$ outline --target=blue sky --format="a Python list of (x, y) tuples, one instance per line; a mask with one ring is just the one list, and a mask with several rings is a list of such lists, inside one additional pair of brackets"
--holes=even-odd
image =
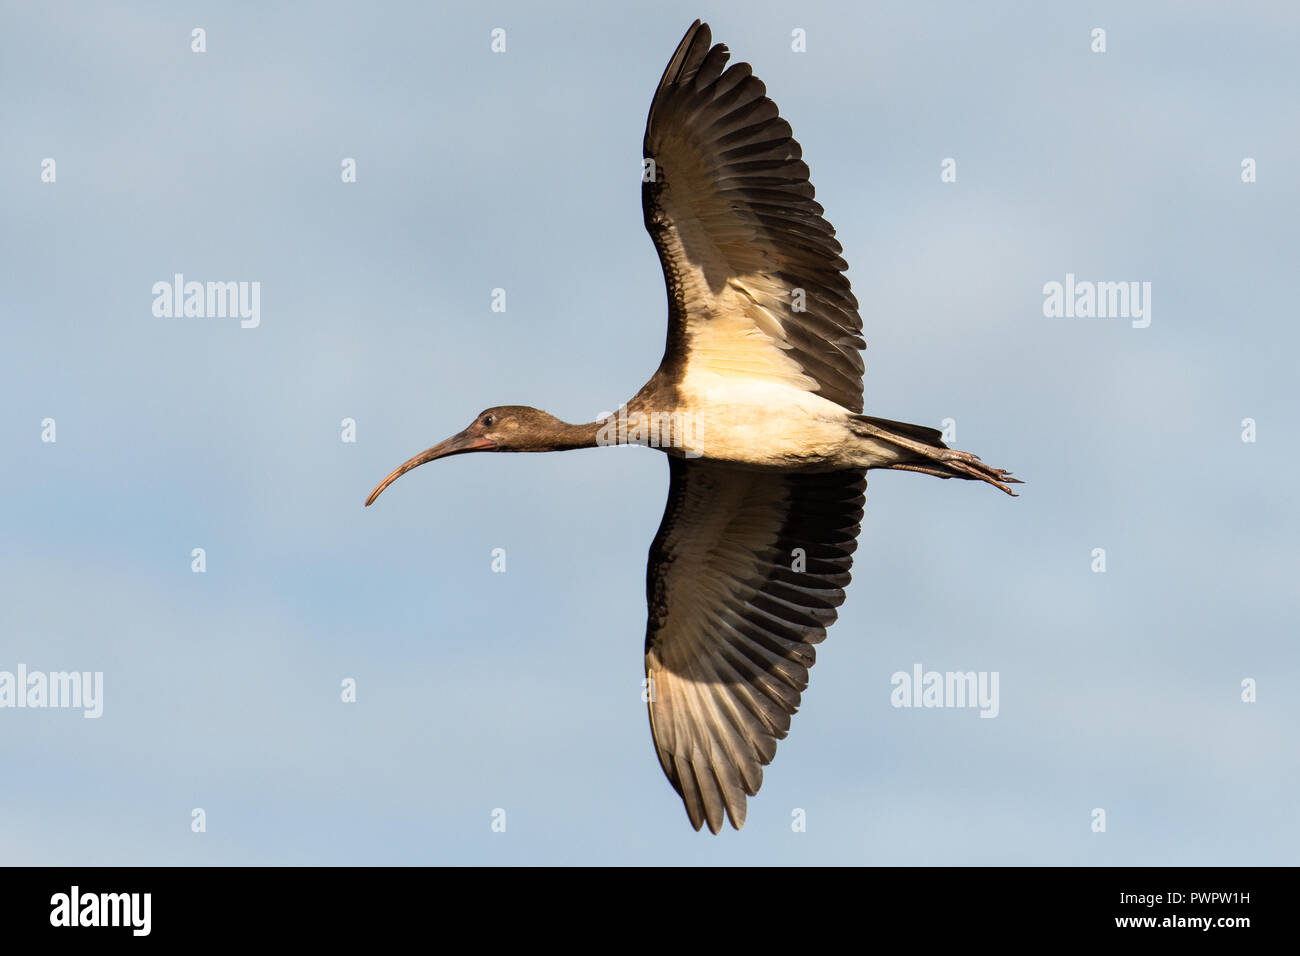
[[(0, 669), (103, 671), (105, 713), (0, 708), (0, 862), (33, 864), (617, 863), (1294, 864), (1300, 846), (1297, 591), (1295, 224), (1300, 217), (1300, 72), (1293, 53), (1300, 17), (1292, 4), (666, 3), (652, 7), (591, 9), (589, 4), (0, 5), (0, 188), (3, 192), (0, 382)], [(865, 324), (868, 413), (929, 424), (955, 419), (958, 445), (1027, 479), (1018, 501), (979, 484), (872, 473), (853, 586), (742, 833), (694, 834), (655, 759), (641, 696), (645, 555), (662, 512), (668, 468), (647, 449), (464, 457), (418, 470), (363, 510), (364, 496), (389, 469), (497, 404), (528, 403), (580, 422), (627, 399), (657, 367), (665, 328), (663, 280), (639, 210), (640, 141), (651, 92), (678, 40), (696, 15), (761, 77), (793, 127), (846, 257)], [(999, 672), (1000, 715), (890, 707), (892, 673), (925, 669)], [(151, 286), (179, 272), (194, 280), (261, 282), (261, 323), (153, 316)], [(1042, 287), (1065, 278), (1152, 283), (1152, 321), (1044, 317)], [(356, 158), (358, 182), (340, 182), (342, 158)], [(339, 702), (342, 679), (357, 680), (357, 703)], [(192, 28), (206, 29), (207, 53), (190, 52)], [(506, 53), (489, 51), (492, 28), (506, 29)], [(1092, 28), (1106, 29), (1106, 53), (1090, 52)], [(507, 289), (507, 312), (490, 311), (492, 289)], [(356, 419), (357, 442), (340, 441), (341, 419)], [(957, 182), (939, 181), (944, 158), (957, 160)], [(507, 573), (491, 572), (492, 549), (506, 549)], [(1244, 157), (1257, 160), (1257, 183), (1241, 182)], [(206, 549), (207, 572), (191, 573), (194, 547)], [(493, 808), (507, 810), (506, 833), (490, 830)], [(1092, 809), (1106, 809), (1106, 833), (1091, 832)]]

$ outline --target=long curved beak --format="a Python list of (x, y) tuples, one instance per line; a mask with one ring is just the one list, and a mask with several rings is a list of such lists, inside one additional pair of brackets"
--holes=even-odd
[(488, 438), (468, 436), (462, 432), (424, 451), (408, 460), (392, 472), (376, 486), (364, 504), (369, 507), (387, 487), (407, 472), (424, 464), (438, 459), (468, 452), (491, 450), (497, 446)]

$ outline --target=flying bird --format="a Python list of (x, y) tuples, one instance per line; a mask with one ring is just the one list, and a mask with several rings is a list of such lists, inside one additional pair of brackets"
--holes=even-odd
[(368, 506), (398, 477), (427, 462), (469, 452), (543, 452), (625, 443), (653, 446), (667, 454), (670, 482), (666, 510), (649, 552), (647, 572), (646, 691), (653, 742), (663, 771), (683, 802), (692, 827), (718, 833), (726, 817), (738, 830), (801, 700), (820, 643), (846, 596), (869, 468), (984, 481), (1013, 496), (1010, 473), (945, 445), (937, 429), (863, 415), (862, 322), (837, 239), (815, 198), (800, 146), (747, 62), (727, 66), (729, 52), (698, 19), (679, 43), (653, 96), (644, 136), (643, 213), (664, 272), (668, 302), (667, 343), (659, 369), (614, 417), (572, 425), (530, 406), (487, 408), (463, 431), (411, 458), (386, 477), (365, 501)]

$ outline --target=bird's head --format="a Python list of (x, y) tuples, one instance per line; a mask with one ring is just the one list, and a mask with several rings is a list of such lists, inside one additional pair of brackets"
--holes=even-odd
[(482, 411), (467, 428), (411, 458), (388, 475), (371, 493), (366, 502), (367, 507), (393, 482), (407, 472), (428, 462), (455, 455), (483, 451), (505, 451), (518, 452), (551, 450), (556, 447), (555, 437), (565, 426), (562, 422), (544, 411), (525, 406), (499, 406)]

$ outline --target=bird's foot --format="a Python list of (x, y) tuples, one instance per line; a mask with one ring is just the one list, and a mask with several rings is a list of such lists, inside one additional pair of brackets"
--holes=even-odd
[(902, 462), (886, 466), (891, 469), (913, 471), (945, 478), (961, 478), (971, 480), (981, 480), (994, 486), (1011, 496), (1017, 496), (1008, 484), (1024, 483), (1019, 479), (1012, 477), (1010, 471), (986, 465), (978, 456), (971, 453), (952, 449), (924, 446), (919, 444), (913, 450), (931, 460), (924, 463)]
[(1023, 482), (1010, 476), (1009, 471), (987, 465), (972, 453), (948, 448), (942, 441), (942, 433), (936, 429), (865, 416), (853, 416), (850, 426), (857, 436), (874, 440), (877, 444), (886, 443), (897, 449), (895, 460), (885, 459), (884, 463), (867, 466), (918, 472), (944, 478), (958, 478), (983, 481), (993, 485), (1009, 495), (1017, 496), (1008, 485)]

